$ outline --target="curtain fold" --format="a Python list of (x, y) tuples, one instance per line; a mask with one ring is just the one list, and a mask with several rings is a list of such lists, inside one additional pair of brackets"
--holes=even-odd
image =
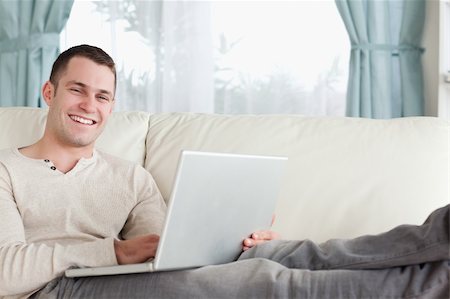
[(26, 106), (39, 107), (45, 104), (41, 99), (41, 85), (48, 79), (53, 62), (59, 54), (59, 36), (69, 16), (74, 0), (24, 0), (18, 1), (0, 0), (0, 106)]
[(346, 114), (351, 117), (388, 118), (424, 115), (424, 100), (421, 55), (424, 50), (420, 47), (425, 15), (425, 0), (398, 0), (394, 1), (362, 0), (336, 0), (336, 4), (348, 32), (352, 47), (350, 59)]
[(164, 112), (183, 111), (194, 111), (208, 113), (214, 112), (214, 76), (213, 43), (211, 29), (210, 2), (168, 1), (162, 3), (162, 17), (160, 30), (161, 34), (161, 47), (163, 54), (159, 56), (161, 60), (160, 65), (163, 71), (161, 75), (161, 94), (160, 111)]

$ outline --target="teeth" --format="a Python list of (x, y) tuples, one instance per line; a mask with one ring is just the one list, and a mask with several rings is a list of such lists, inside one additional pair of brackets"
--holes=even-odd
[(71, 115), (70, 118), (75, 121), (80, 123), (90, 125), (94, 124), (94, 121), (89, 119), (82, 118), (78, 116)]

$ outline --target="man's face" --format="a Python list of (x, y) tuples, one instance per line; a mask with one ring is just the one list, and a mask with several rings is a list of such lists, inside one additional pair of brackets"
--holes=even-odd
[(114, 73), (106, 66), (97, 64), (89, 59), (82, 57), (73, 57), (69, 62), (65, 71), (59, 78), (58, 85), (55, 92), (55, 86), (49, 82), (45, 83), (43, 89), (43, 95), (46, 102), (49, 107), (49, 112), (47, 122), (47, 130), (51, 137), (59, 144), (65, 146), (78, 147), (93, 146), (95, 141), (102, 131), (110, 114), (111, 114), (114, 102)]

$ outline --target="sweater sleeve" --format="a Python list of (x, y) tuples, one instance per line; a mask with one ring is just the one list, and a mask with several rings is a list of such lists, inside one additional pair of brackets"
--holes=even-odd
[(135, 169), (133, 177), (133, 182), (136, 195), (136, 204), (130, 213), (121, 234), (124, 239), (128, 239), (147, 234), (155, 234), (160, 235), (162, 231), (166, 214), (166, 204), (153, 178), (149, 172), (140, 166)]
[(27, 243), (22, 219), (15, 202), (9, 175), (4, 166), (0, 162), (0, 226), (2, 230), (0, 237), (0, 296), (17, 295), (31, 292), (40, 288), (53, 279), (62, 275), (65, 270), (73, 266), (104, 266), (117, 264), (113, 244), (113, 238), (108, 238), (70, 245), (50, 245), (39, 243)]

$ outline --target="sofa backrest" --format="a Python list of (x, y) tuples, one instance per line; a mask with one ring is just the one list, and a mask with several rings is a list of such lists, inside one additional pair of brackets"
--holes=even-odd
[(164, 197), (168, 200), (171, 190), (181, 149), (249, 154), (278, 155), (288, 156), (289, 160), (276, 212), (277, 216), (274, 228), (287, 238), (307, 238), (319, 241), (337, 237), (343, 238), (384, 231), (403, 223), (419, 224), (424, 221), (429, 212), (449, 202), (449, 123), (440, 119), (423, 117), (386, 120), (378, 120), (355, 118), (341, 118), (286, 116), (231, 116), (183, 113), (153, 114), (150, 119), (145, 167), (152, 173)]
[(0, 149), (14, 147), (22, 147), (36, 142), (42, 135), (44, 131), (46, 119), (47, 111), (43, 109), (20, 107), (13, 107), (9, 108), (0, 108)]

